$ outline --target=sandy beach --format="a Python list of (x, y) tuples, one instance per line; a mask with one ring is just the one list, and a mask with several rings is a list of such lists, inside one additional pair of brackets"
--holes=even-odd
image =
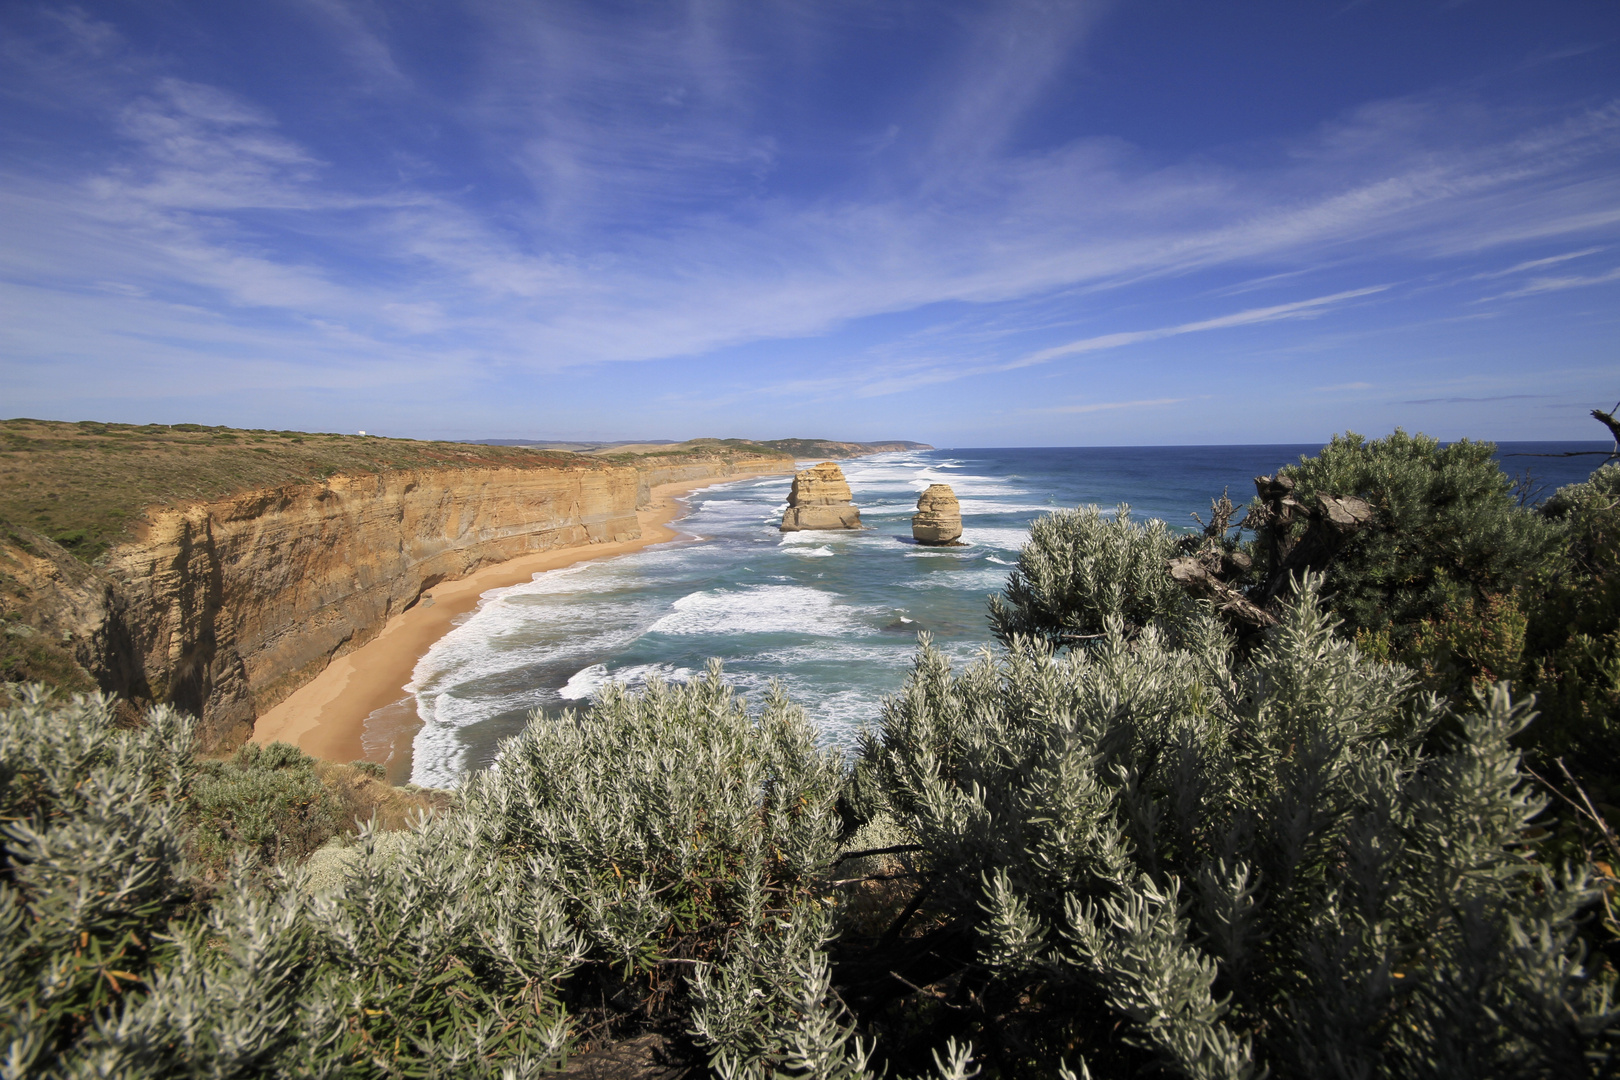
[(315, 757), (343, 763), (365, 757), (362, 738), (366, 718), (374, 711), (399, 700), (419, 658), (450, 629), (455, 618), (476, 608), (483, 593), (531, 580), (536, 573), (558, 569), (586, 561), (625, 554), (674, 539), (680, 534), (672, 526), (686, 509), (681, 497), (695, 490), (769, 473), (745, 472), (731, 476), (662, 485), (652, 489), (650, 507), (637, 513), (642, 536), (637, 540), (564, 548), (521, 557), (487, 567), (461, 579), (435, 584), (428, 598), (390, 620), (375, 639), (332, 662), (321, 674), (256, 720), (252, 741), (260, 743), (289, 742)]

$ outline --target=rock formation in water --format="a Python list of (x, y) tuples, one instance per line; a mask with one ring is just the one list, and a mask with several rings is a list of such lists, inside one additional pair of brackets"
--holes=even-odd
[(863, 529), (857, 508), (853, 504), (850, 488), (839, 466), (831, 461), (795, 473), (788, 505), (780, 527), (781, 531)]
[(919, 543), (932, 546), (948, 546), (957, 544), (962, 533), (960, 505), (950, 485), (936, 483), (931, 485), (920, 495), (917, 506), (918, 511), (912, 518), (912, 531), (914, 539)]

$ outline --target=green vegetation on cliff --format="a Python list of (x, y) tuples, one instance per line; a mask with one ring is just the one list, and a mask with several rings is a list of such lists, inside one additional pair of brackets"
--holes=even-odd
[(933, 448), (927, 444), (902, 440), (893, 440), (873, 442), (849, 442), (832, 440), (795, 438), (767, 441), (765, 445), (779, 451), (788, 452), (798, 459), (819, 458), (848, 458), (874, 453), (907, 450), (927, 450)]
[(14, 419), (0, 421), (0, 521), (24, 526), (48, 536), (87, 562), (128, 536), (131, 525), (145, 508), (323, 479), (335, 475), (364, 475), (400, 469), (533, 468), (598, 468), (592, 459), (555, 451), (350, 435), (232, 429), (191, 424), (139, 425), (90, 422), (71, 423)]

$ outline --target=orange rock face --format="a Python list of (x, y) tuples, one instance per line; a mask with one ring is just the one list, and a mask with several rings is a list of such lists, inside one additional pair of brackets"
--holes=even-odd
[(935, 546), (945, 546), (957, 543), (962, 533), (962, 526), (959, 501), (949, 485), (935, 483), (928, 488), (919, 496), (918, 511), (912, 518), (913, 537), (920, 543)]
[(851, 491), (839, 466), (832, 462), (824, 462), (795, 474), (787, 508), (780, 527), (780, 531), (863, 529), (857, 508), (853, 505)]

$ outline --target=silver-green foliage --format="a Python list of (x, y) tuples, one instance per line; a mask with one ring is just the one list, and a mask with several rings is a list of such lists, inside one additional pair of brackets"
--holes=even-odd
[(1587, 968), (1576, 934), (1576, 914), (1595, 897), (1585, 878), (1556, 879), (1533, 861), (1523, 836), (1545, 804), (1529, 789), (1509, 740), (1533, 715), (1500, 686), (1472, 712), (1454, 717), (1414, 693), (1404, 671), (1369, 661), (1335, 633), (1312, 578), (1265, 645), (1241, 667), (1213, 619), (1196, 617), (1173, 644), (1151, 625), (1133, 638), (1116, 615), (1094, 647), (1057, 656), (1044, 644), (1021, 641), (957, 674), (928, 646), (863, 750), (863, 774), (874, 779), (896, 820), (923, 843), (941, 907), (978, 927), (981, 962), (1006, 978), (1081, 987), (1101, 997), (1137, 1043), (1173, 1072), (1190, 1077), (1305, 1076), (1581, 1076), (1615, 1017), (1605, 984)]
[(152, 933), (189, 898), (178, 801), (186, 793), (193, 747), (190, 725), (173, 709), (154, 709), (147, 726), (134, 732), (115, 728), (110, 700), (82, 695), (56, 704), (35, 687), (0, 714), (0, 810), (5, 878), (0, 880), (0, 1040), (5, 1047), (0, 1074), (21, 1076), (52, 1057), (100, 1014), (115, 1008), (166, 950)]
[(1165, 564), (1176, 552), (1176, 539), (1162, 520), (1150, 519), (1145, 525), (1132, 522), (1128, 505), (1120, 505), (1112, 519), (1095, 506), (1057, 512), (1036, 521), (1003, 593), (990, 598), (990, 620), (997, 638), (1005, 644), (1018, 636), (1060, 647), (1102, 634), (1109, 619), (1118, 619), (1130, 634), (1152, 625), (1174, 627), (1191, 614), (1191, 604), (1170, 577)]
[[(0, 922), (8, 1049), (0, 1076), (529, 1076), (554, 1066), (574, 1035), (568, 1002), (658, 1013), (688, 1028), (730, 1075), (864, 1075), (866, 1055), (831, 992), (824, 944), (833, 929), (824, 873), (836, 854), (841, 761), (818, 750), (802, 713), (776, 693), (753, 715), (712, 666), (706, 677), (633, 695), (611, 686), (584, 715), (536, 716), (489, 771), (468, 779), (458, 809), (427, 821), (386, 849), (365, 829), (336, 889), (311, 890), (304, 870), (268, 874), (239, 865), (208, 906), (187, 913), (182, 824), (174, 807), (193, 773), (189, 723), (162, 709), (138, 732), (115, 731), (108, 701), (86, 697), (65, 705), (34, 698), (0, 715), (0, 782), (10, 817), (7, 856), (16, 884), (0, 887)], [(144, 966), (106, 970), (110, 948), (135, 941)]]
[(819, 751), (802, 712), (773, 690), (757, 715), (750, 715), (712, 663), (707, 675), (680, 686), (654, 682), (637, 695), (610, 684), (585, 715), (537, 720), (504, 750), (495, 768), (469, 779), (461, 794), (467, 820), (478, 824), (481, 846), (525, 867), (536, 887), (556, 896), (585, 935), (585, 957), (626, 981), (636, 976), (691, 989), (688, 1023), (723, 1068), (741, 1076), (813, 1059), (820, 1076), (861, 1069), (863, 1058), (831, 1003), (822, 948), (831, 931), (831, 910), (821, 883), (837, 851), (837, 800), (844, 776), (840, 758)]

